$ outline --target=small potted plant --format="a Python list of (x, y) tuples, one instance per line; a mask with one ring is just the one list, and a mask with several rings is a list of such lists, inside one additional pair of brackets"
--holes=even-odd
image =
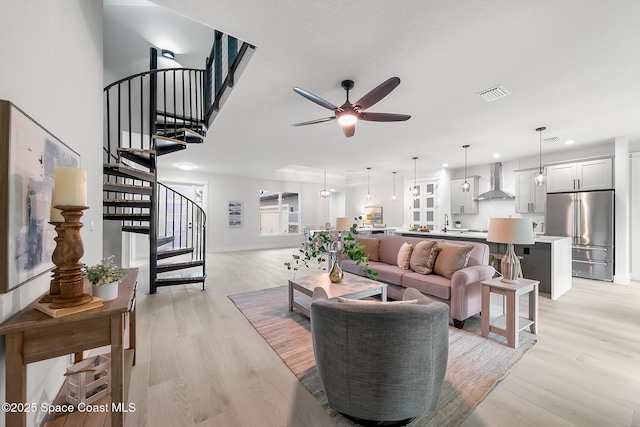
[(91, 266), (84, 266), (84, 276), (92, 283), (93, 295), (101, 298), (105, 301), (109, 301), (118, 297), (118, 281), (126, 274), (126, 270), (117, 266), (114, 261), (114, 256), (112, 255), (100, 261), (98, 264)]

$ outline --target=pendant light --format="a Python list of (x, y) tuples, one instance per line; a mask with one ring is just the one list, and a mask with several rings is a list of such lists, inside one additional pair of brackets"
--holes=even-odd
[(326, 169), (324, 169), (324, 185), (323, 190), (320, 191), (320, 195), (322, 198), (326, 198), (330, 196), (330, 192), (326, 187)]
[(397, 201), (396, 190), (396, 171), (394, 171), (393, 173), (392, 171), (393, 177), (393, 192), (392, 201), (395, 202)]
[(418, 157), (413, 157), (414, 163), (414, 185), (411, 191), (413, 196), (418, 196), (419, 194), (419, 190), (417, 186), (417, 161)]
[(535, 129), (538, 131), (540, 136), (539, 137), (540, 142), (539, 149), (539, 171), (536, 175), (534, 179), (536, 184), (540, 186), (544, 185), (546, 180), (542, 166), (542, 131), (546, 130), (546, 127), (540, 127)]
[(470, 189), (470, 185), (467, 181), (467, 150), (469, 147), (468, 143), (467, 145), (462, 145), (465, 150), (465, 161), (464, 178), (464, 182), (462, 185), (462, 191), (467, 193)]
[(371, 199), (370, 186), (370, 173), (371, 167), (367, 167), (368, 176), (367, 179), (368, 189), (366, 197), (368, 201), (369, 200)]

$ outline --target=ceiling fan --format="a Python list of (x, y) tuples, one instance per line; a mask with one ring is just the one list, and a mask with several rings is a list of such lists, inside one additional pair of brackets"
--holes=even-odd
[(404, 121), (408, 120), (411, 116), (410, 115), (389, 113), (370, 113), (364, 111), (378, 102), (386, 96), (400, 84), (400, 79), (393, 76), (369, 92), (352, 105), (349, 100), (349, 92), (354, 86), (353, 80), (345, 80), (341, 82), (342, 88), (346, 90), (346, 102), (339, 107), (305, 90), (298, 87), (292, 88), (295, 92), (317, 104), (335, 112), (334, 116), (310, 121), (293, 124), (292, 126), (302, 126), (330, 121), (336, 119), (342, 125), (343, 131), (346, 137), (350, 137), (354, 135), (355, 131), (355, 125), (358, 120), (383, 122)]

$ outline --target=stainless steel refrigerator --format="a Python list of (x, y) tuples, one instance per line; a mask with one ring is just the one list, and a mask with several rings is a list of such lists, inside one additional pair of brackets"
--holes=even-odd
[(554, 236), (567, 236), (572, 238), (572, 272), (573, 276), (600, 280), (613, 281), (614, 269), (614, 190), (600, 191), (548, 194), (547, 198), (545, 226), (547, 235)]

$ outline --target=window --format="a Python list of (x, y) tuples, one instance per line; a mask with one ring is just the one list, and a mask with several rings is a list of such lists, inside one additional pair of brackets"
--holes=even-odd
[(260, 193), (260, 201), (259, 205), (260, 213), (260, 235), (264, 236), (271, 235), (294, 234), (300, 233), (299, 210), (299, 194), (287, 192), (274, 192), (262, 190)]

